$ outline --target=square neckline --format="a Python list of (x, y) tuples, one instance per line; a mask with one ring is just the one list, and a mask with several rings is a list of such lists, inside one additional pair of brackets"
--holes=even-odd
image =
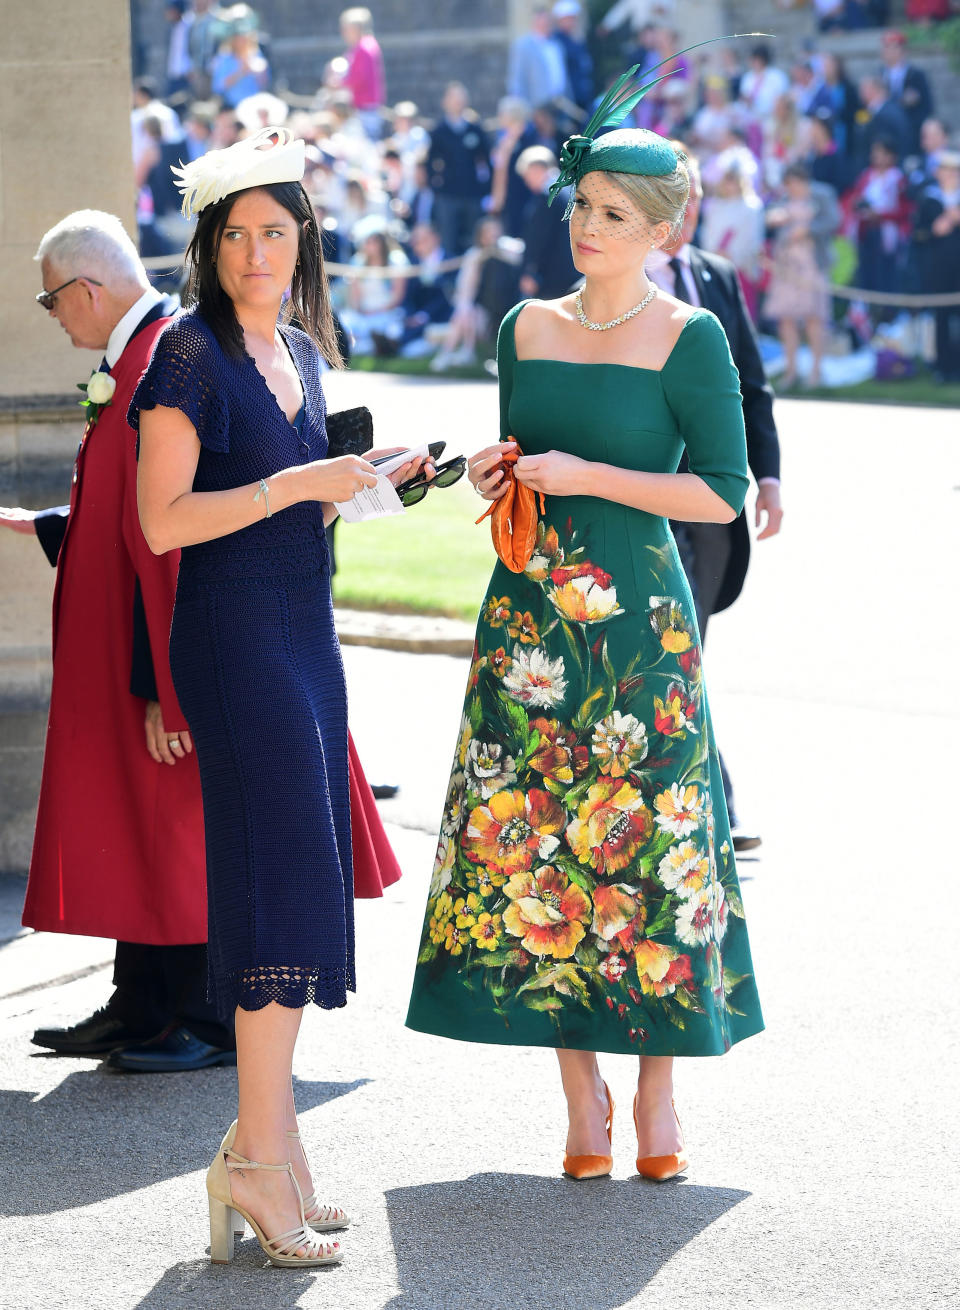
[(553, 364), (576, 367), (609, 367), (622, 368), (632, 371), (660, 376), (665, 372), (673, 356), (679, 345), (688, 326), (693, 320), (706, 311), (703, 306), (697, 306), (684, 322), (679, 334), (662, 366), (658, 370), (644, 366), (624, 364), (606, 361), (588, 361), (558, 360), (542, 357), (521, 358), (516, 355), (515, 344), (515, 319), (514, 322), (514, 364), (527, 363)]

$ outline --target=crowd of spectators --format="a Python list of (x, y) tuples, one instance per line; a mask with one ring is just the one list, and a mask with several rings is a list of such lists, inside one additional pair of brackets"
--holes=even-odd
[[(350, 8), (339, 16), (343, 51), (325, 66), (314, 98), (274, 95), (269, 48), (249, 5), (215, 8), (212, 0), (170, 0), (167, 81), (162, 90), (141, 79), (134, 88), (133, 137), (142, 253), (180, 252), (188, 236), (168, 165), (226, 145), (260, 126), (284, 123), (307, 141), (306, 185), (322, 222), (338, 313), (357, 353), (429, 357), (435, 370), (472, 362), (488, 345), (504, 312), (522, 296), (556, 297), (576, 282), (560, 204), (546, 204), (563, 139), (581, 127), (614, 77), (631, 63), (662, 78), (625, 123), (681, 139), (700, 162), (705, 193), (698, 242), (735, 262), (753, 318), (782, 342), (787, 382), (794, 380), (799, 342), (805, 337), (813, 361), (806, 380), (816, 382), (830, 336), (856, 350), (901, 314), (895, 301), (831, 297), (830, 283), (844, 282), (869, 294), (960, 291), (960, 155), (951, 149), (950, 128), (938, 117), (927, 77), (908, 57), (904, 35), (888, 27), (877, 33), (878, 66), (855, 80), (835, 54), (819, 47), (815, 30), (875, 26), (888, 18), (882, 0), (818, 0), (810, 6), (812, 35), (795, 63), (780, 68), (771, 41), (730, 42), (672, 57), (683, 45), (669, 6), (619, 0), (592, 31), (578, 0), (535, 9), (527, 29), (510, 48), (504, 93), (493, 119), (485, 121), (472, 107), (469, 88), (450, 81), (437, 103), (388, 102), (384, 63), (369, 9)], [(936, 310), (936, 367), (944, 377), (960, 378), (960, 309)], [(931, 21), (947, 16), (929, 2), (917, 17)]]

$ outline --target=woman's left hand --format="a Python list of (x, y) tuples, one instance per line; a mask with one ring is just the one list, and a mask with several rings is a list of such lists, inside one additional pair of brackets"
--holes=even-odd
[(590, 467), (589, 462), (561, 451), (548, 451), (538, 455), (522, 456), (516, 461), (515, 470), (517, 480), (534, 490), (545, 494), (565, 496), (583, 494), (588, 494), (585, 484), (587, 471)]

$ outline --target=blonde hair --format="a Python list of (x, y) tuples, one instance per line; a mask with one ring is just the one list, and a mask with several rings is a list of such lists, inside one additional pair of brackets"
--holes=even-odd
[(603, 172), (603, 176), (626, 194), (636, 209), (640, 211), (652, 227), (666, 221), (670, 226), (670, 239), (678, 234), (682, 226), (690, 192), (691, 181), (684, 158), (678, 158), (677, 167), (672, 173), (660, 176), (637, 175), (623, 172)]

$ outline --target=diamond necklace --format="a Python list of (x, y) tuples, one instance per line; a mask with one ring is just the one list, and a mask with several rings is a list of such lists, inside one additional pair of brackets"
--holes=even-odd
[(580, 325), (592, 331), (605, 331), (615, 327), (631, 319), (642, 311), (657, 296), (657, 287), (656, 283), (651, 283), (649, 291), (641, 301), (631, 309), (609, 321), (601, 323), (589, 320), (584, 311), (582, 302), (583, 288), (577, 290), (575, 298), (575, 310)]

